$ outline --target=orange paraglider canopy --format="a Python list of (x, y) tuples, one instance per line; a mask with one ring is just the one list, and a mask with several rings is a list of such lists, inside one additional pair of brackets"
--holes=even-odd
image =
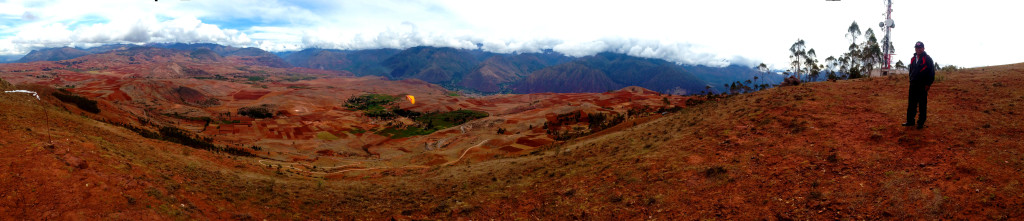
[(406, 95), (406, 98), (409, 100), (411, 104), (415, 104), (415, 99), (413, 95)]

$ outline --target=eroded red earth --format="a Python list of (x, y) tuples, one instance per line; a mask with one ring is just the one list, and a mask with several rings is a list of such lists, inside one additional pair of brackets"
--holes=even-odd
[[(907, 81), (906, 75), (812, 83), (771, 89), (708, 101), (676, 113), (639, 115), (603, 130), (555, 144), (540, 122), (574, 130), (582, 119), (598, 118), (594, 111), (575, 114), (578, 110), (626, 111), (663, 102), (660, 98), (629, 103), (614, 102), (621, 97), (645, 98), (647, 93), (636, 88), (605, 94), (504, 95), (473, 98), (449, 96), (447, 91), (416, 82), (398, 82), (367, 78), (322, 78), (283, 82), (261, 81), (246, 83), (249, 76), (222, 75), (228, 80), (156, 78), (144, 80), (118, 80), (131, 101), (110, 101), (95, 93), (104, 111), (99, 115), (84, 113), (44, 95), (42, 102), (23, 94), (0, 93), (0, 220), (76, 220), (81, 219), (146, 220), (168, 219), (267, 220), (309, 219), (330, 220), (522, 219), (699, 220), (836, 220), (857, 219), (1012, 220), (1024, 216), (1024, 164), (1020, 106), (1024, 99), (1024, 64), (941, 72), (930, 92), (928, 126), (921, 130), (900, 126), (906, 105)], [(334, 134), (338, 140), (263, 138), (264, 128), (308, 128), (318, 131), (336, 121), (345, 121), (340, 127), (372, 130), (387, 122), (372, 122), (342, 108), (302, 104), (323, 92), (355, 94), (344, 87), (373, 92), (380, 83), (408, 88), (424, 101), (402, 106), (424, 110), (470, 107), (490, 113), (489, 117), (429, 135), (392, 139), (371, 132)], [(207, 126), (165, 114), (176, 111), (183, 115), (209, 113), (272, 101), (284, 108), (307, 105), (309, 113), (294, 110), (277, 118), (228, 123), (252, 128), (250, 132), (213, 135), (217, 139), (250, 139), (261, 144), (278, 143), (256, 159), (198, 150), (174, 143), (144, 138), (124, 128), (91, 119), (138, 121), (138, 117), (203, 133)], [(52, 82), (54, 70), (16, 71), (17, 64), (0, 66), (4, 79), (13, 78), (21, 82)], [(232, 94), (242, 90), (270, 92), (252, 100), (235, 100)], [(42, 86), (23, 85), (18, 87), (48, 94), (56, 90)], [(203, 97), (189, 92), (160, 94), (184, 86), (203, 93)], [(194, 104), (214, 97), (219, 104)], [(390, 90), (376, 91), (396, 95), (410, 92)], [(282, 134), (299, 137), (308, 133), (295, 131)], [(141, 98), (135, 95), (146, 91), (159, 92)], [(682, 98), (668, 97), (669, 103), (682, 102)], [(44, 74), (38, 80), (27, 72)], [(338, 104), (332, 100), (313, 100), (317, 102)], [(508, 129), (498, 136), (496, 128)], [(1, 83), (4, 90), (15, 88)]]
[[(539, 147), (556, 142), (553, 136), (540, 127), (557, 115), (578, 111), (589, 113), (624, 114), (631, 110), (682, 106), (688, 98), (680, 96), (666, 96), (636, 86), (605, 93), (495, 95), (491, 96), (467, 96), (418, 80), (391, 81), (380, 77), (352, 77), (352, 73), (296, 68), (286, 69), (247, 65), (244, 58), (231, 57), (214, 61), (189, 58), (187, 52), (150, 48), (115, 51), (63, 61), (8, 64), (0, 66), (1, 77), (15, 84), (41, 84), (65, 89), (79, 95), (99, 101), (101, 111), (95, 118), (114, 123), (125, 124), (154, 131), (163, 126), (174, 126), (213, 139), (214, 143), (245, 150), (264, 159), (252, 161), (259, 165), (290, 165), (295, 173), (308, 176), (325, 176), (351, 165), (361, 168), (394, 168), (410, 166), (429, 166), (460, 161), (467, 155), (474, 160), (485, 160), (497, 157), (527, 154)], [(367, 93), (387, 94), (400, 97), (415, 95), (416, 104), (401, 100), (399, 108), (421, 112), (443, 112), (463, 109), (487, 112), (491, 116), (427, 135), (393, 139), (377, 132), (392, 125), (411, 122), (405, 118), (383, 121), (363, 116), (361, 112), (344, 109), (343, 105), (347, 98)], [(277, 114), (273, 118), (256, 119), (237, 114), (239, 108), (269, 104)], [(504, 135), (496, 133), (499, 128), (505, 130)]]

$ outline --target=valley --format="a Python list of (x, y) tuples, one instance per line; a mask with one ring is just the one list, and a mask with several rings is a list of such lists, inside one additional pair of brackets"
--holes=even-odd
[(0, 93), (0, 171), (0, 217), (19, 219), (387, 219), (406, 220), (458, 218), (465, 219), (707, 219), (1010, 219), (1021, 215), (1024, 162), (1020, 126), (1024, 64), (940, 71), (932, 89), (928, 127), (921, 130), (900, 126), (906, 103), (906, 75), (807, 83), (733, 95), (689, 96), (668, 95), (635, 86), (597, 93), (550, 93), (473, 95), (416, 79), (394, 79), (335, 70), (255, 65), (249, 56), (217, 56), (190, 51), (150, 47), (123, 49), (66, 60), (0, 64), (0, 89), (37, 91), (41, 99), (21, 93)]
[[(416, 79), (394, 81), (375, 76), (356, 77), (349, 72), (247, 65), (249, 57), (231, 56), (216, 59), (216, 54), (197, 58), (197, 52), (158, 48), (133, 48), (61, 61), (8, 64), (0, 67), (4, 78), (12, 83), (58, 87), (60, 93), (95, 100), (100, 111), (93, 113), (65, 104), (72, 111), (133, 130), (141, 134), (170, 133), (181, 139), (196, 138), (200, 149), (219, 149), (244, 156), (256, 156), (255, 164), (274, 166), (289, 165), (293, 174), (320, 177), (327, 175), (343, 176), (346, 169), (428, 167), (460, 161), (468, 152), (474, 161), (523, 155), (560, 140), (613, 126), (604, 125), (596, 129), (586, 122), (568, 122), (560, 128), (547, 128), (547, 123), (559, 122), (558, 116), (575, 113), (619, 116), (618, 123), (684, 106), (688, 97), (664, 95), (636, 86), (603, 93), (551, 93), (468, 96)], [(366, 111), (345, 107), (350, 98), (374, 94), (390, 97), (385, 111), (406, 112), (415, 116), (382, 117), (372, 116)], [(475, 111), (483, 116), (453, 123), (445, 114), (462, 111)], [(437, 117), (428, 121), (414, 121), (420, 115)], [(243, 110), (262, 110), (262, 116), (256, 116)], [(407, 95), (415, 96), (416, 104), (402, 98)]]

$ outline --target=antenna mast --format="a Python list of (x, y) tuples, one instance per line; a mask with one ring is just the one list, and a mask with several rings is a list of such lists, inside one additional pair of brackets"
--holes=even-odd
[(884, 31), (883, 46), (883, 54), (885, 61), (884, 66), (882, 71), (882, 75), (886, 75), (891, 69), (891, 59), (893, 54), (894, 48), (892, 48), (891, 37), (891, 29), (894, 28), (894, 22), (891, 18), (892, 8), (892, 0), (884, 0), (887, 7), (886, 14), (885, 12), (886, 18), (884, 21), (879, 23), (880, 28)]

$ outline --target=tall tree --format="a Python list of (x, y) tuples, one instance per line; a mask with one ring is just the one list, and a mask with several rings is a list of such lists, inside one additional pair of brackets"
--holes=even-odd
[(870, 27), (865, 33), (866, 38), (867, 37), (866, 41), (862, 44), (862, 48), (860, 52), (860, 59), (866, 72), (870, 74), (873, 69), (875, 69), (875, 66), (883, 62), (883, 53), (880, 45), (877, 40), (876, 36)]
[(830, 56), (825, 59), (825, 69), (828, 75), (827, 74), (828, 79), (832, 80), (836, 80), (839, 78), (836, 74), (836, 69), (839, 65), (839, 63), (837, 59), (833, 56)]
[(798, 39), (790, 48), (791, 55), (789, 57), (793, 60), (791, 63), (795, 68), (792, 70), (796, 76), (795, 77), (800, 80), (801, 63), (802, 60), (807, 58), (807, 52), (804, 40)]
[(851, 25), (848, 28), (846, 36), (848, 36), (851, 40), (851, 44), (856, 44), (856, 39), (861, 35), (861, 31), (858, 24), (854, 20)]
[(759, 78), (755, 76), (755, 80), (757, 80), (757, 82), (755, 82), (755, 87), (759, 90), (761, 90), (769, 87), (770, 86), (767, 82), (766, 78), (770, 72), (770, 70), (766, 64), (765, 63), (761, 63), (756, 67), (759, 74)]
[(849, 51), (842, 56), (840, 60), (844, 64), (841, 69), (841, 71), (846, 73), (847, 77), (852, 78), (859, 78), (861, 75), (861, 57), (862, 52), (861, 48), (857, 43), (857, 38), (861, 35), (861, 31), (858, 24), (855, 21), (848, 27), (846, 36), (850, 38), (851, 42), (848, 48)]
[(826, 71), (830, 70), (834, 70), (838, 65), (837, 59), (833, 56), (830, 56), (825, 59)]
[(816, 51), (812, 48), (807, 51), (804, 63), (807, 74), (808, 72), (806, 81), (813, 81), (817, 79), (820, 71), (820, 68), (818, 64), (818, 60), (816, 58)]

